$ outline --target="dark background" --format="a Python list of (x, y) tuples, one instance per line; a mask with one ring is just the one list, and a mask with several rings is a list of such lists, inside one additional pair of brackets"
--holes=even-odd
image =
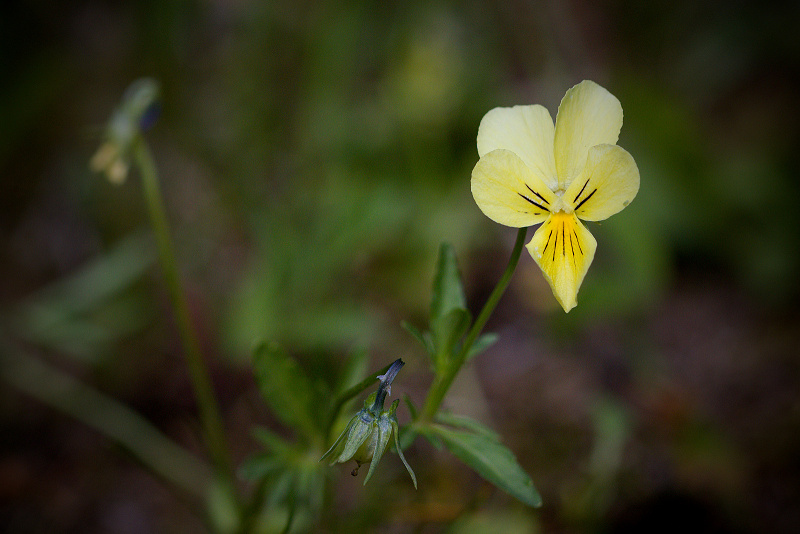
[[(184, 1), (97, 2), (14, 2), (0, 17), (0, 313), (5, 366), (16, 352), (35, 357), (131, 406), (173, 439), (199, 452), (197, 415), (153, 248), (136, 173), (121, 188), (90, 172), (87, 162), (101, 141), (104, 124), (129, 82), (150, 75), (163, 84), (163, 115), (148, 136), (157, 161), (187, 292), (211, 365), (237, 462), (258, 450), (248, 430), (255, 422), (281, 429), (257, 395), (248, 356), (254, 339), (278, 339), (312, 375), (340, 363), (355, 345), (368, 347), (375, 370), (400, 356), (408, 363), (393, 388), (421, 403), (431, 376), (423, 352), (398, 325), (404, 319), (425, 322), (438, 243), (449, 240), (456, 247), (472, 311), (479, 310), (504, 267), (516, 232), (485, 219), (472, 200), (468, 186), (479, 120), (493, 106), (542, 103), (554, 114), (565, 90), (583, 79), (594, 79), (620, 99), (626, 116), (619, 143), (633, 155), (641, 171), (641, 190), (627, 210), (590, 228), (599, 245), (574, 311), (564, 315), (531, 258), (525, 255), (489, 327), (501, 340), (464, 370), (448, 398), (448, 405), (495, 428), (533, 478), (545, 499), (543, 509), (529, 510), (421, 441), (406, 452), (422, 483), (415, 494), (376, 476), (364, 491), (343, 466), (333, 491), (349, 496), (333, 502), (341, 514), (363, 514), (370, 529), (386, 532), (674, 532), (685, 527), (704, 532), (796, 532), (800, 525), (800, 317), (799, 192), (800, 10), (791, 2), (589, 1), (556, 2)], [(19, 390), (7, 374), (0, 395), (0, 529), (9, 532), (195, 532), (203, 526), (192, 510), (109, 439)], [(97, 279), (91, 265), (125, 265)]]

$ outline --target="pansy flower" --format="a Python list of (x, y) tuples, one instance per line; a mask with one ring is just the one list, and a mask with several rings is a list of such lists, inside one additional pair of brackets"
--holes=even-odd
[(595, 254), (596, 240), (580, 221), (601, 221), (622, 210), (637, 194), (639, 187), (639, 171), (631, 155), (616, 144), (624, 116), (619, 101), (605, 89), (590, 81), (584, 81), (567, 91), (559, 106), (555, 124), (546, 108), (539, 105), (496, 108), (488, 112), (481, 121), (477, 138), (479, 160), (472, 173), (471, 188), (476, 204), (490, 219), (507, 226), (521, 228), (542, 223), (526, 248), (541, 269), (557, 300), (567, 313), (577, 304), (577, 293)]

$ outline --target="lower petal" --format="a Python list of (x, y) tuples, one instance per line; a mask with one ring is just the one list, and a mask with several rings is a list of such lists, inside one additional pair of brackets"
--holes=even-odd
[(555, 297), (567, 313), (577, 304), (577, 293), (595, 254), (596, 241), (591, 234), (572, 213), (554, 213), (537, 230), (527, 248), (529, 252), (541, 269), (552, 290)]

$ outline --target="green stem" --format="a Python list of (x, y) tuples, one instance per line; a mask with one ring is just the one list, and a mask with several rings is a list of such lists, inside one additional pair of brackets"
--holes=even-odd
[(432, 421), (453, 381), (464, 364), (472, 346), (480, 334), (506, 289), (517, 266), (526, 236), (527, 228), (520, 228), (507, 267), (469, 331), (460, 350), (452, 362), (448, 365), (443, 374), (436, 377), (430, 389), (418, 421), (424, 424)]
[(218, 404), (207, 369), (203, 360), (197, 335), (190, 318), (189, 309), (183, 293), (163, 202), (160, 191), (156, 166), (143, 138), (139, 136), (133, 143), (133, 154), (141, 175), (145, 198), (160, 257), (163, 273), (171, 302), (191, 379), (194, 393), (198, 405), (206, 443), (214, 465), (219, 474), (227, 478), (234, 488), (235, 475), (225, 440), (224, 427)]

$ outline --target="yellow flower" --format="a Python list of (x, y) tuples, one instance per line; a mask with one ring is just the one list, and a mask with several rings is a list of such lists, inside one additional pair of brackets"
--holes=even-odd
[(503, 225), (520, 228), (542, 223), (527, 246), (528, 251), (540, 267), (556, 298), (566, 312), (575, 307), (578, 290), (594, 257), (597, 242), (579, 220), (601, 221), (622, 210), (637, 194), (639, 187), (639, 171), (631, 155), (616, 144), (624, 116), (619, 101), (605, 89), (591, 81), (584, 81), (567, 91), (560, 104), (555, 124), (546, 108), (539, 105), (496, 108), (486, 114), (480, 124), (477, 140), (480, 159), (472, 172), (471, 189), (476, 202), (485, 215)]

